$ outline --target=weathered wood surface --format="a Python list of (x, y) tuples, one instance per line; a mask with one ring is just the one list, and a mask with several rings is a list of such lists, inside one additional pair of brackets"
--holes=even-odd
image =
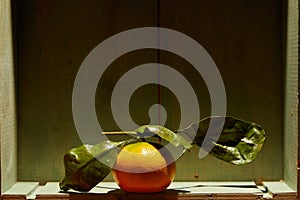
[(0, 3), (0, 144), (1, 162), (0, 160), (1, 179), (0, 184), (2, 192), (9, 188), (17, 179), (17, 151), (16, 114), (15, 88), (14, 67), (13, 42), (13, 38), (11, 9), (11, 5), (10, 0), (1, 0)]
[[(227, 89), (229, 114), (261, 123), (269, 134), (268, 141), (257, 161), (242, 168), (237, 168), (210, 157), (197, 161), (197, 149), (178, 162), (177, 180), (244, 180), (263, 177), (267, 179), (275, 180), (283, 177), (292, 188), (296, 183), (296, 173), (295, 160), (297, 153), (297, 117), (297, 76), (297, 22), (298, 18), (297, 1), (291, 0), (288, 27), (287, 60), (288, 70), (284, 66), (283, 29), (281, 1), (226, 1), (191, 1), (189, 5), (181, 1), (173, 1), (161, 0), (160, 4), (131, 1), (125, 1), (121, 3), (98, 1), (87, 2), (78, 0), (72, 2), (23, 0), (18, 7), (19, 49), (16, 54), (19, 62), (18, 71), (18, 99), (20, 131), (18, 141), (20, 145), (18, 157), (19, 165), (18, 178), (22, 180), (35, 180), (44, 183), (50, 180), (58, 181), (63, 175), (62, 157), (65, 150), (79, 144), (71, 113), (71, 92), (75, 75), (82, 60), (94, 46), (111, 35), (130, 28), (161, 25), (187, 34), (195, 39), (208, 50), (221, 72)], [(8, 0), (0, 1), (1, 25), (0, 52), (1, 67), (0, 71), (1, 83), (0, 88), (1, 118), (1, 187), (3, 192), (17, 180), (16, 170), (16, 138), (12, 44), (10, 14), (10, 4)], [(139, 60), (133, 55), (123, 57), (115, 64), (122, 73), (127, 70), (123, 63), (133, 65), (145, 61), (157, 61), (157, 51), (148, 51), (146, 57), (143, 53), (135, 52)], [(181, 58), (161, 52), (160, 60), (174, 67), (187, 76), (193, 72)], [(104, 91), (108, 92), (112, 89), (109, 80), (118, 78), (120, 74), (110, 76), (115, 70), (111, 70), (104, 79), (108, 84)], [(294, 199), (295, 193), (274, 194), (274, 199)], [(204, 116), (209, 114), (209, 102), (200, 100), (201, 108)], [(102, 102), (101, 98), (99, 97), (98, 112), (107, 111), (99, 105), (109, 106), (108, 102)], [(109, 130), (114, 128), (108, 117), (102, 122)], [(21, 195), (6, 194), (1, 198), (26, 198)], [(204, 97), (208, 95), (202, 85), (196, 90)], [(60, 193), (52, 196), (53, 199), (70, 198)], [(211, 199), (215, 197), (204, 195), (195, 195), (200, 199)], [(283, 93), (286, 97), (285, 109), (283, 112)], [(281, 171), (283, 158), (285, 172)], [(198, 78), (189, 77), (192, 83)], [(171, 117), (176, 121), (176, 111)], [(169, 97), (161, 95), (165, 102)], [(281, 123), (285, 114), (285, 125)], [(285, 143), (285, 150), (282, 143), (284, 137)], [(282, 90), (286, 85), (286, 93)], [(285, 135), (281, 134), (284, 127)], [(186, 198), (193, 199), (191, 195)], [(287, 71), (286, 77), (282, 76)], [(40, 198), (46, 194), (40, 194)], [(112, 180), (110, 176), (107, 180)]]
[[(256, 186), (254, 182), (248, 181), (244, 182), (173, 182), (168, 189), (160, 193), (146, 194), (139, 194), (127, 193), (119, 188), (115, 182), (105, 182), (99, 184), (88, 193), (83, 193), (72, 191), (65, 193), (61, 192), (59, 188), (58, 182), (48, 182), (46, 185), (37, 187), (36, 183), (17, 183), (12, 188), (2, 195), (2, 200), (17, 200), (29, 198), (31, 199), (56, 200), (70, 200), (74, 199), (83, 200), (87, 199), (92, 200), (100, 199), (123, 200), (128, 199), (132, 200), (139, 199), (163, 199), (167, 200), (180, 199), (210, 200), (214, 199), (221, 200), (231, 200), (269, 199), (271, 198), (279, 200), (296, 200), (296, 193), (283, 182), (265, 182), (263, 183), (266, 188), (262, 189)], [(266, 195), (267, 191), (270, 195)]]
[(288, 6), (287, 24), (287, 29), (286, 54), (286, 58), (285, 62), (286, 66), (285, 79), (285, 89), (284, 120), (284, 148), (284, 155), (283, 159), (285, 172), (283, 178), (295, 191), (297, 188), (297, 173), (295, 164), (299, 158), (298, 145), (299, 142), (298, 139), (299, 130), (298, 119), (299, 100), (297, 96), (299, 91), (298, 84), (298, 74), (299, 66), (298, 47), (299, 49), (298, 40), (299, 34), (298, 30), (299, 22), (299, 16), (298, 1), (294, 0), (290, 0)]
[[(19, 180), (58, 181), (64, 176), (62, 158), (66, 150), (80, 144), (74, 125), (71, 108), (73, 83), (78, 69), (85, 56), (98, 44), (112, 35), (131, 28), (160, 25), (164, 27), (174, 29), (186, 34), (201, 44), (208, 52), (219, 68), (226, 88), (227, 96), (228, 114), (259, 123), (266, 129), (267, 139), (264, 147), (257, 160), (246, 166), (232, 166), (209, 156), (202, 160), (198, 160), (198, 148), (178, 160), (178, 169), (176, 180), (189, 180), (193, 181), (206, 180), (249, 180), (262, 177), (269, 180), (277, 180), (282, 178), (283, 138), (283, 71), (282, 0), (228, 1), (211, 0), (197, 1), (158, 1), (139, 1), (131, 0), (119, 2), (111, 1), (90, 1), (76, 0), (71, 2), (55, 0), (47, 1), (25, 0), (19, 2), (18, 23), (19, 29), (18, 36), (19, 42), (18, 61), (18, 109), (19, 121), (18, 176)], [(132, 52), (117, 59), (101, 78), (103, 85), (99, 86), (96, 98), (96, 109), (102, 126), (108, 131), (116, 129), (110, 110), (110, 101), (106, 98), (111, 92), (118, 78), (133, 66), (149, 62), (158, 62), (157, 51), (146, 50)], [(208, 92), (200, 76), (196, 76), (195, 70), (183, 58), (161, 51), (159, 60), (181, 72), (193, 85), (199, 100), (202, 117), (210, 115), (210, 102)], [(146, 91), (140, 90), (134, 95), (132, 107), (133, 118), (139, 123), (147, 123), (148, 113), (143, 107), (157, 102), (157, 86), (146, 86)], [(165, 105), (171, 120), (167, 123), (170, 128), (175, 127), (179, 116), (176, 102), (167, 90), (161, 89), (160, 102)], [(111, 176), (106, 180), (112, 180)]]
[(282, 181), (276, 182), (271, 182), (266, 181), (265, 183), (264, 181), (264, 186), (268, 188), (269, 193), (270, 193), (272, 198), (276, 200), (279, 199), (296, 199), (296, 195), (295, 191), (290, 188), (286, 183)]
[(10, 187), (8, 191), (4, 192), (1, 197), (3, 198), (1, 199), (27, 199), (31, 197), (35, 198), (35, 196), (31, 196), (32, 193), (36, 191), (39, 186), (39, 183), (37, 182), (17, 182), (11, 187)]

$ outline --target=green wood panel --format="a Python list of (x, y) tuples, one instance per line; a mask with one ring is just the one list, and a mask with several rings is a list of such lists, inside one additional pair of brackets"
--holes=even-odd
[(1, 168), (1, 183), (0, 181), (1, 189), (1, 193), (10, 187), (16, 181), (17, 177), (17, 162), (16, 125), (15, 93), (14, 73), (13, 52), (12, 26), (11, 13), (11, 7), (10, 0), (4, 0), (0, 2), (0, 36), (1, 34), (0, 41), (0, 138)]
[[(42, 182), (62, 179), (64, 171), (62, 159), (66, 150), (81, 144), (74, 125), (72, 113), (72, 89), (76, 74), (83, 60), (94, 47), (113, 34), (132, 28), (144, 26), (156, 26), (157, 4), (153, 1), (104, 1), (94, 0), (86, 1), (82, 0), (52, 1), (26, 0), (19, 3), (18, 22), (19, 30), (18, 34), (19, 44), (18, 58), (19, 62), (18, 69), (18, 101), (19, 129), (18, 140), (19, 144), (18, 155), (18, 179), (23, 180), (37, 180)], [(113, 71), (116, 75), (104, 79), (106, 93), (110, 93), (110, 82), (114, 81), (122, 67), (133, 62), (120, 57), (121, 62), (117, 63), (118, 70)], [(144, 55), (140, 55), (138, 60), (154, 61), (152, 53)], [(101, 121), (107, 129), (116, 128), (109, 124), (108, 116)], [(109, 102), (104, 102), (99, 111), (105, 114)]]
[[(177, 179), (182, 180), (186, 179), (193, 180), (194, 174), (199, 174), (199, 180), (224, 180), (257, 179), (274, 180), (282, 178), (282, 136), (283, 84), (283, 76), (284, 70), (282, 56), (283, 52), (282, 47), (283, 38), (282, 33), (282, 1), (241, 1), (237, 0), (223, 1), (192, 1), (188, 2), (180, 1), (163, 0), (160, 7), (161, 26), (174, 29), (189, 35), (206, 49), (220, 70), (226, 88), (227, 98), (227, 114), (238, 117), (261, 124), (266, 130), (267, 138), (261, 154), (253, 163), (240, 167), (221, 162), (209, 156), (202, 160), (197, 160), (197, 151), (192, 153), (192, 156), (185, 155), (179, 165), (181, 171), (177, 175)], [(210, 103), (204, 100), (207, 96), (207, 91), (199, 90), (201, 95), (201, 117), (210, 115)], [(168, 60), (171, 66), (178, 65), (178, 61), (170, 56), (161, 57), (165, 60)], [(181, 63), (181, 68), (189, 67)], [(193, 75), (188, 78), (193, 79)]]
[[(161, 0), (159, 5), (153, 1), (98, 1), (94, 0), (86, 1), (80, 0), (70, 1), (48, 0), (50, 1), (24, 0), (19, 3), (18, 37), (19, 41), (18, 60), (18, 123), (19, 127), (18, 140), (19, 144), (18, 155), (18, 176), (19, 180), (56, 181), (64, 177), (62, 158), (65, 150), (80, 144), (72, 118), (71, 97), (74, 79), (82, 61), (92, 49), (102, 41), (112, 35), (131, 28), (159, 25), (183, 32), (196, 40), (207, 50), (219, 68), (226, 88), (228, 104), (228, 114), (261, 124), (266, 129), (267, 139), (261, 154), (254, 162), (245, 166), (233, 166), (209, 156), (201, 160), (198, 159), (198, 148), (194, 148), (192, 152), (184, 155), (177, 163), (176, 180), (203, 181), (228, 180), (250, 180), (254, 179), (277, 180), (282, 178), (283, 87), (282, 8), (282, 2), (278, 0), (261, 1), (257, 0), (249, 1), (231, 0), (223, 1), (217, 0), (185, 1), (173, 1)], [(107, 117), (98, 118), (105, 129), (117, 129), (116, 124), (111, 120), (110, 103), (105, 97), (110, 95), (114, 84), (120, 76), (134, 66), (149, 62), (158, 62), (157, 51), (153, 50), (131, 52), (122, 56), (114, 62), (101, 79), (105, 84), (97, 89), (96, 104), (97, 112)], [(200, 100), (201, 117), (210, 116), (210, 102), (207, 90), (200, 77), (194, 76), (194, 71), (186, 61), (175, 55), (160, 51), (159, 61), (175, 68), (194, 84), (194, 88)], [(139, 123), (148, 123), (144, 106), (153, 104), (157, 98), (157, 87), (149, 86), (146, 92), (138, 91), (132, 104), (133, 118)], [(162, 88), (160, 102), (165, 105), (171, 119), (167, 125), (171, 128), (177, 127), (178, 119), (178, 108), (177, 102), (169, 91)], [(106, 180), (113, 180), (110, 176)]]
[(297, 165), (296, 165), (298, 158), (298, 105), (299, 101), (297, 97), (298, 93), (298, 65), (299, 67), (298, 58), (298, 24), (299, 20), (298, 7), (298, 1), (290, 0), (288, 5), (287, 28), (287, 42), (286, 47), (287, 51), (286, 62), (285, 89), (285, 93), (284, 130), (285, 135), (284, 140), (284, 179), (295, 191), (297, 188)]

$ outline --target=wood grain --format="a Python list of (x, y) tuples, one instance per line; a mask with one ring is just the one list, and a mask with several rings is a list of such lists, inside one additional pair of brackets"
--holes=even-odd
[(0, 3), (0, 48), (0, 138), (1, 168), (1, 179), (0, 183), (1, 187), (1, 192), (5, 191), (12, 185), (16, 182), (17, 178), (17, 150), (16, 113), (15, 90), (14, 65), (13, 47), (11, 11), (11, 5), (10, 0), (2, 0)]
[[(170, 200), (181, 199), (210, 200), (214, 199), (221, 200), (234, 200), (267, 199), (271, 198), (281, 200), (295, 200), (296, 193), (283, 182), (265, 182), (264, 184), (267, 189), (262, 191), (252, 182), (248, 181), (249, 182), (173, 182), (167, 190), (159, 193), (141, 194), (127, 193), (119, 189), (119, 188), (115, 182), (111, 182), (101, 183), (87, 193), (82, 193), (74, 191), (71, 191), (67, 193), (60, 192), (60, 190), (57, 182), (48, 182), (46, 185), (37, 187), (35, 191), (31, 192), (30, 191), (31, 199), (56, 200), (79, 200), (83, 200), (87, 199), (92, 200), (100, 199), (123, 200), (128, 199), (132, 200), (141, 199), (161, 199)], [(11, 189), (2, 195), (2, 199), (11, 200), (24, 199), (24, 194), (27, 190), (20, 191), (20, 187), (15, 195), (8, 195), (14, 193), (15, 189)], [(18, 187), (22, 184), (25, 186), (24, 188), (30, 188), (30, 182), (27, 187), (26, 183), (18, 183)], [(271, 194), (268, 198), (263, 191), (267, 191)]]
[[(19, 44), (16, 56), (19, 64), (17, 68), (18, 122), (19, 127), (18, 138), (16, 132), (16, 113), (13, 45), (10, 0), (0, 0), (0, 32), (1, 36), (0, 41), (0, 99), (1, 175), (1, 192), (6, 191), (18, 180), (35, 181), (42, 183), (60, 180), (63, 176), (63, 165), (62, 158), (65, 150), (80, 144), (73, 122), (71, 108), (71, 96), (74, 79), (81, 63), (87, 54), (99, 43), (112, 35), (131, 28), (159, 25), (185, 33), (201, 44), (210, 54), (220, 70), (226, 87), (228, 106), (228, 114), (259, 123), (266, 129), (268, 138), (263, 150), (256, 161), (246, 166), (238, 167), (227, 164), (209, 156), (202, 160), (197, 159), (198, 150), (196, 146), (192, 153), (184, 155), (178, 162), (178, 172), (175, 180), (250, 180), (254, 179), (267, 180), (278, 180), (283, 178), (292, 189), (296, 191), (297, 177), (297, 145), (299, 112), (297, 95), (298, 89), (298, 1), (289, 0), (288, 12), (282, 10), (283, 1), (275, 0), (258, 1), (218, 0), (207, 0), (186, 2), (178, 0), (167, 0), (142, 2), (133, 0), (119, 2), (113, 1), (80, 0), (68, 1), (51, 0), (47, 1), (29, 0), (20, 1), (18, 8), (18, 32), (17, 37)], [(104, 114), (100, 121), (107, 130), (114, 130), (118, 128), (109, 112), (110, 102), (105, 100), (105, 96), (110, 94), (114, 84), (120, 76), (134, 66), (146, 62), (159, 62), (170, 65), (186, 76), (193, 85), (199, 99), (202, 117), (209, 115), (210, 109), (209, 95), (205, 86), (186, 60), (167, 52), (159, 51), (159, 60), (157, 50), (132, 52), (119, 58), (106, 73), (102, 80), (105, 84), (98, 89), (96, 111)], [(148, 199), (247, 199), (264, 198), (247, 194), (227, 194), (215, 192), (208, 194), (186, 194), (169, 191), (165, 194), (159, 194), (139, 196), (118, 191), (112, 194), (104, 194), (103, 198), (114, 199), (138, 199), (142, 197)], [(167, 90), (159, 90), (162, 94), (151, 97), (143, 91), (135, 94), (137, 107), (133, 108), (134, 119), (141, 123), (146, 122), (144, 104), (156, 102), (159, 95), (160, 103), (167, 105), (171, 120), (168, 125), (175, 128), (178, 121), (177, 103)], [(39, 193), (37, 197), (43, 199), (98, 199), (99, 195), (65, 194), (59, 193), (53, 194)], [(272, 192), (273, 199), (295, 199), (295, 192)], [(1, 199), (26, 199), (24, 194), (11, 193), (2, 195)], [(284, 21), (287, 14), (287, 39), (285, 48)], [(157, 88), (149, 87), (147, 92), (158, 92)], [(300, 186), (298, 173), (298, 192)], [(19, 144), (17, 158), (17, 140)], [(105, 180), (112, 180), (111, 176)]]
[[(107, 183), (101, 183), (98, 185), (87, 194), (73, 192), (73, 193), (58, 194), (59, 189), (57, 183), (48, 183), (43, 190), (40, 191), (37, 195), (37, 199), (46, 199), (53, 198), (56, 194), (58, 199), (63, 199), (67, 197), (70, 199), (97, 199), (101, 198), (108, 199), (173, 199), (236, 199), (258, 199), (263, 194), (256, 188), (238, 187), (239, 183), (238, 182), (234, 183), (221, 183), (218, 188), (218, 184), (215, 186), (213, 185), (217, 183), (200, 182), (191, 183), (185, 182), (176, 182), (171, 185), (168, 190), (160, 193), (146, 194), (135, 194), (127, 193), (119, 189), (115, 182), (109, 182)], [(241, 185), (253, 185), (253, 182), (242, 182)], [(231, 185), (236, 185), (236, 188), (229, 186)], [(203, 187), (198, 186), (203, 184)]]
[(286, 58), (285, 91), (284, 119), (284, 159), (283, 159), (285, 171), (284, 172), (284, 180), (295, 190), (297, 190), (297, 174), (298, 146), (298, 109), (299, 109), (298, 105), (299, 101), (297, 96), (298, 94), (298, 65), (299, 67), (298, 58), (298, 28), (299, 18), (298, 1), (293, 1), (289, 1), (288, 7), (287, 24)]
[[(266, 129), (267, 135), (266, 144), (255, 162), (245, 166), (233, 166), (209, 156), (202, 160), (198, 159), (198, 148), (178, 160), (178, 172), (175, 180), (188, 180), (192, 181), (207, 180), (249, 180), (258, 179), (277, 180), (283, 177), (282, 165), (283, 153), (282, 141), (283, 135), (283, 79), (282, 18), (281, 1), (277, 0), (259, 1), (261, 0), (247, 1), (232, 0), (226, 1), (213, 0), (191, 1), (173, 1), (161, 0), (159, 5), (154, 1), (99, 1), (89, 0), (62, 1), (54, 0), (49, 1), (25, 0), (19, 4), (19, 29), (18, 38), (20, 43), (18, 54), (18, 114), (19, 118), (18, 179), (23, 180), (36, 180), (42, 183), (61, 180), (64, 172), (62, 158), (66, 150), (80, 144), (72, 117), (71, 97), (74, 79), (83, 59), (100, 42), (112, 35), (128, 29), (146, 26), (157, 26), (158, 8), (161, 26), (179, 31), (193, 38), (206, 49), (219, 68), (226, 88), (228, 105), (228, 114), (261, 124)], [(101, 78), (103, 84), (98, 88), (96, 98), (96, 107), (101, 125), (108, 131), (116, 131), (117, 127), (110, 112), (110, 101), (106, 97), (110, 95), (114, 84), (120, 76), (134, 66), (148, 62), (157, 62), (157, 51), (142, 51), (132, 52), (117, 59)], [(210, 105), (209, 94), (201, 78), (187, 61), (175, 55), (160, 51), (160, 62), (171, 66), (185, 76), (193, 85), (200, 102), (201, 118), (210, 115)], [(148, 90), (138, 92), (132, 105), (132, 116), (139, 123), (148, 123), (148, 114), (145, 106), (158, 102), (154, 93), (158, 89), (149, 86)], [(168, 107), (170, 122), (168, 126), (175, 127), (179, 116), (177, 103), (167, 90), (161, 90), (160, 102)], [(110, 176), (106, 180), (113, 180)]]

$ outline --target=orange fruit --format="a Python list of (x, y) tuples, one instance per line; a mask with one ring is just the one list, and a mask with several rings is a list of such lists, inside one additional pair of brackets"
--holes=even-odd
[(122, 148), (120, 152), (117, 157), (116, 162), (112, 170), (112, 174), (114, 179), (120, 187), (122, 189), (128, 192), (141, 193), (146, 193), (159, 192), (167, 188), (173, 180), (176, 172), (176, 168), (175, 161), (173, 163), (172, 155), (165, 149), (159, 150), (163, 146), (156, 144), (152, 144), (145, 142), (137, 142), (139, 143), (130, 144)]

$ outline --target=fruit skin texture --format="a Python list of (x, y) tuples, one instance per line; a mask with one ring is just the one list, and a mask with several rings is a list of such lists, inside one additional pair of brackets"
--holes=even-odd
[(158, 149), (163, 147), (157, 144), (152, 144), (145, 142), (139, 142), (137, 143), (131, 144), (124, 147), (120, 152), (118, 156), (114, 167), (112, 170), (112, 174), (114, 179), (120, 187), (122, 189), (128, 192), (139, 193), (148, 193), (159, 192), (167, 188), (173, 180), (176, 172), (176, 168), (175, 161), (168, 165), (167, 164), (167, 160), (171, 158), (171, 154), (164, 150), (162, 154)]

